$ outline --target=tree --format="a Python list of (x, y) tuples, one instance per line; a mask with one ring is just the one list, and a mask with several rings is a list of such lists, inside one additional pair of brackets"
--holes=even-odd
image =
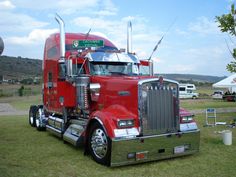
[(19, 96), (23, 96), (24, 86), (21, 86), (18, 90), (18, 92)]
[[(236, 11), (233, 3), (231, 6), (231, 10), (228, 14), (224, 14), (221, 16), (216, 16), (216, 20), (219, 24), (219, 26), (218, 26), (222, 32), (225, 32), (231, 35), (232, 36), (236, 37)], [(226, 68), (227, 68), (227, 70), (233, 73), (236, 73), (236, 48), (235, 48), (231, 51), (230, 49), (230, 52), (234, 60), (229, 63)]]

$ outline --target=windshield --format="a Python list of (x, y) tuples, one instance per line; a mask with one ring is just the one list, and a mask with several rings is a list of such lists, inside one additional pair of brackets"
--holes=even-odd
[(133, 63), (115, 62), (90, 62), (90, 71), (91, 75), (109, 75), (107, 76), (114, 75), (137, 75), (138, 73), (137, 65), (133, 64)]

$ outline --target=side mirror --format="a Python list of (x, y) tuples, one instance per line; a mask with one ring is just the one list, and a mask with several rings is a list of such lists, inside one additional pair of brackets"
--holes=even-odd
[(150, 72), (149, 70), (150, 76), (152, 76), (154, 75), (153, 66), (153, 61), (151, 60), (149, 60), (149, 68)]
[(66, 65), (63, 61), (62, 63), (59, 63), (59, 79), (64, 80), (66, 77)]

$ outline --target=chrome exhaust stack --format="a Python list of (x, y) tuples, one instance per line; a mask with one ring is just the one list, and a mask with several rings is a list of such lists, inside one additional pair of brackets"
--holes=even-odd
[(63, 19), (57, 14), (56, 13), (55, 18), (59, 25), (60, 31), (60, 58), (58, 62), (62, 65), (65, 65), (66, 69), (66, 74), (65, 72), (66, 79), (68, 79), (70, 82), (70, 79), (67, 78), (73, 78), (73, 68), (72, 59), (70, 58), (69, 57), (66, 61), (65, 58), (65, 45), (66, 47), (65, 40), (65, 25)]
[(60, 62), (65, 62), (65, 27), (64, 22), (61, 17), (57, 14), (56, 13), (55, 18), (59, 25), (60, 29)]
[(128, 55), (130, 53), (132, 53), (132, 25), (131, 21), (128, 22), (127, 31), (127, 51)]

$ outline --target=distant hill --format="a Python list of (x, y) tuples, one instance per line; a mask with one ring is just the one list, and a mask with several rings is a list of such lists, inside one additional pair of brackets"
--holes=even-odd
[[(42, 60), (36, 59), (32, 59), (19, 57), (1, 56), (0, 57), (0, 76), (4, 76), (4, 79), (21, 79), (38, 76), (42, 76)], [(191, 81), (195, 82), (214, 83), (219, 81), (225, 78), (225, 76), (222, 77), (214, 76), (197, 75), (193, 74), (158, 74), (158, 76), (161, 75), (165, 78), (178, 81), (179, 82), (187, 82)]]
[(211, 83), (215, 83), (227, 77), (225, 76), (220, 76), (222, 77), (216, 76), (199, 75), (193, 74), (157, 74), (163, 76), (165, 78), (178, 81), (179, 82), (202, 82)]
[(41, 76), (42, 74), (42, 60), (36, 59), (32, 59), (19, 57), (1, 56), (0, 57), (0, 76), (3, 76), (5, 80), (6, 79), (22, 79), (32, 77)]

